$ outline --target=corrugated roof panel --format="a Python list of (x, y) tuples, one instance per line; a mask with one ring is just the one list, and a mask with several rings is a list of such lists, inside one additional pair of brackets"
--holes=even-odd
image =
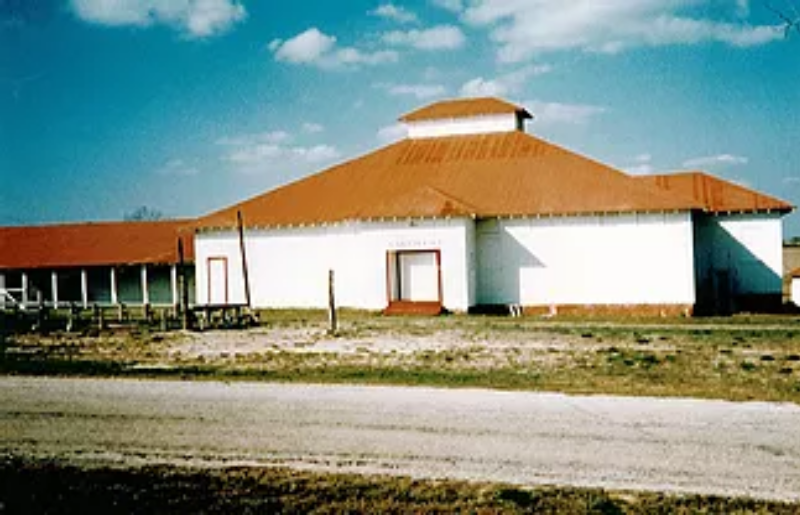
[(745, 212), (773, 210), (771, 211), (787, 212), (793, 209), (792, 205), (782, 200), (699, 171), (676, 173), (636, 177), (641, 182), (651, 184), (666, 192), (699, 202), (706, 211), (714, 213), (725, 212)]
[(193, 262), (194, 254), (191, 221), (180, 221), (87, 223), (20, 227), (0, 227), (0, 269), (22, 269), (141, 264), (173, 264), (178, 262), (177, 240), (183, 238), (185, 260)]
[(521, 132), (502, 133), (423, 139), (405, 140), (208, 216), (198, 221), (201, 227), (235, 227), (236, 210), (241, 210), (247, 226), (272, 226), (344, 221), (353, 218), (375, 218), (387, 216), (387, 205), (392, 217), (411, 217), (430, 216), (442, 208), (428, 193), (424, 203), (418, 197), (403, 208), (397, 198), (431, 188), (459, 202), (475, 216), (556, 214), (693, 209), (701, 206), (699, 202), (653, 188), (607, 166)]

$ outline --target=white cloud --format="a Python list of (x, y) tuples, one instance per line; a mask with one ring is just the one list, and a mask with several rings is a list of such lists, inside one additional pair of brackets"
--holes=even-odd
[[(386, 50), (371, 52), (365, 52), (351, 47), (347, 47), (338, 50), (329, 57), (327, 64), (331, 66), (350, 65), (358, 65), (362, 64), (371, 65), (376, 65), (386, 63), (393, 63), (398, 61), (399, 57), (398, 52)], [(327, 63), (323, 61), (323, 66)]]
[(257, 144), (262, 144), (275, 145), (287, 143), (291, 140), (291, 135), (283, 130), (274, 130), (265, 132), (233, 136), (234, 137), (226, 136), (217, 140), (216, 145), (237, 146), (241, 146)]
[(446, 94), (447, 90), (443, 85), (437, 84), (405, 84), (379, 83), (374, 86), (385, 91), (390, 95), (395, 96), (412, 96), (421, 100), (442, 96)]
[(377, 138), (382, 144), (394, 143), (407, 137), (407, 128), (402, 123), (396, 123), (391, 125), (383, 127), (377, 132)]
[(245, 19), (247, 15), (245, 8), (236, 0), (196, 0), (192, 1), (132, 0), (71, 0), (72, 10), (78, 17), (86, 22), (110, 26), (137, 26), (144, 27), (159, 24), (175, 27), (188, 37), (195, 38), (204, 38), (224, 32), (237, 23)]
[(326, 129), (324, 126), (320, 124), (311, 122), (305, 122), (302, 127), (304, 132), (311, 134), (314, 134), (322, 132)]
[(461, 95), (467, 97), (503, 96), (507, 95), (508, 91), (502, 83), (496, 80), (487, 80), (482, 77), (477, 77), (463, 84), (461, 88)]
[[(339, 150), (334, 146), (322, 144), (310, 146), (289, 145), (292, 137), (283, 131), (273, 131), (261, 133), (238, 135), (220, 138), (216, 144), (226, 148), (221, 159), (232, 165), (235, 170), (246, 173), (256, 173), (270, 170), (279, 167), (295, 167), (305, 165), (316, 165), (333, 161), (342, 156)], [(320, 126), (312, 124), (314, 128)]]
[(402, 7), (399, 7), (390, 3), (381, 5), (368, 13), (376, 16), (392, 20), (401, 23), (411, 23), (419, 21), (416, 14)]
[(461, 13), (464, 9), (464, 2), (461, 0), (432, 0), (433, 5), (455, 13)]
[(461, 95), (467, 97), (498, 96), (507, 96), (516, 94), (520, 91), (528, 80), (534, 77), (548, 73), (553, 69), (548, 65), (537, 65), (535, 66), (527, 66), (513, 72), (502, 75), (493, 79), (486, 79), (483, 77), (477, 77), (470, 80), (463, 84), (461, 88)]
[(656, 173), (656, 169), (653, 165), (648, 163), (643, 163), (645, 164), (633, 165), (625, 168), (622, 170), (631, 175), (638, 176), (651, 175)]
[(727, 166), (738, 166), (747, 164), (750, 160), (746, 157), (728, 154), (720, 154), (718, 155), (698, 157), (687, 160), (683, 163), (683, 167), (690, 168), (724, 167)]
[(631, 160), (634, 164), (622, 168), (624, 171), (631, 175), (639, 176), (646, 175), (652, 175), (657, 171), (652, 163), (652, 155), (648, 153), (644, 153), (636, 156)]
[(336, 45), (336, 37), (326, 35), (314, 27), (313, 27), (286, 41), (274, 40), (270, 43), (269, 48), (274, 52), (276, 60), (288, 62), (296, 64), (307, 63), (313, 63), (319, 61), (322, 56), (330, 51)]
[(784, 177), (782, 180), (783, 183), (789, 185), (795, 185), (800, 184), (800, 177), (792, 176), (788, 177)]
[(274, 54), (276, 60), (293, 64), (313, 65), (326, 68), (356, 67), (360, 65), (375, 65), (390, 62), (395, 62), (399, 59), (397, 52), (385, 50), (372, 52), (367, 52), (351, 47), (336, 48), (337, 39), (333, 36), (326, 35), (314, 26), (286, 41), (278, 39), (274, 40), (269, 44), (269, 48)]
[(199, 170), (195, 167), (187, 164), (181, 159), (172, 159), (165, 163), (157, 172), (162, 175), (179, 176), (193, 176), (199, 174)]
[[(492, 39), (498, 44), (498, 59), (503, 62), (519, 62), (543, 53), (573, 49), (593, 52), (616, 53), (629, 48), (644, 46), (684, 45), (717, 42), (739, 47), (755, 46), (779, 39), (781, 35), (774, 26), (753, 25), (691, 16), (687, 11), (698, 4), (698, 0), (618, 0), (612, 1), (578, 0), (567, 2), (560, 0), (475, 0), (465, 12), (464, 19), (472, 25), (489, 27)], [(730, 2), (726, 8), (731, 15), (741, 12), (742, 2)]]
[(324, 144), (310, 147), (292, 147), (290, 150), (293, 156), (310, 163), (320, 163), (332, 161), (340, 157), (341, 153), (333, 146)]
[(466, 38), (459, 27), (451, 25), (439, 25), (431, 28), (419, 30), (415, 29), (406, 31), (392, 31), (388, 32), (383, 35), (383, 41), (388, 44), (398, 46), (406, 46), (422, 50), (448, 50), (457, 49), (463, 47), (466, 42)]
[[(585, 125), (589, 123), (591, 119), (606, 112), (606, 108), (601, 106), (581, 104), (573, 104), (553, 102), (546, 102), (538, 100), (533, 100), (524, 103), (528, 110), (533, 114), (535, 123), (540, 126), (545, 125)], [(645, 156), (637, 156), (641, 158)]]

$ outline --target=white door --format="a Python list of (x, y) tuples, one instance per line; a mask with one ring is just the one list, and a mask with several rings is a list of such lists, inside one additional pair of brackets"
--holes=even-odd
[(228, 281), (227, 258), (208, 258), (208, 304), (213, 305), (226, 305), (228, 302)]
[(399, 299), (417, 302), (434, 302), (439, 301), (439, 275), (436, 252), (399, 253), (400, 285)]

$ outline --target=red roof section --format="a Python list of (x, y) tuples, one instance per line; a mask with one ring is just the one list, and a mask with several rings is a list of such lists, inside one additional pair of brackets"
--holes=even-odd
[(701, 203), (705, 211), (714, 213), (729, 212), (775, 211), (786, 212), (793, 210), (792, 205), (780, 199), (766, 195), (756, 191), (699, 171), (690, 171), (671, 174), (644, 176), (636, 177), (640, 181), (653, 185), (666, 192), (696, 201)]
[(662, 191), (612, 168), (522, 132), (515, 132), (405, 140), (207, 216), (198, 220), (198, 227), (236, 227), (236, 212), (241, 210), (246, 225), (262, 227), (330, 223), (351, 220), (416, 217), (474, 216), (479, 217), (506, 216), (559, 215), (616, 212), (645, 212), (702, 209), (703, 205), (696, 200)]
[(440, 101), (414, 111), (402, 116), (399, 120), (405, 122), (411, 122), (440, 119), (450, 119), (501, 114), (519, 114), (528, 119), (532, 118), (531, 114), (524, 108), (500, 99), (491, 97), (483, 97)]
[(184, 248), (184, 257), (187, 262), (193, 261), (194, 254), (191, 222), (181, 220), (177, 221), (135, 222), (110, 222), (18, 227), (0, 227), (0, 269), (24, 269), (146, 264), (178, 264), (177, 240), (182, 237)]

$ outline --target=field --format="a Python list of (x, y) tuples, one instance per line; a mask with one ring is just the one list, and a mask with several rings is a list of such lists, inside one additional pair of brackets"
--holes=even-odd
[[(161, 333), (143, 325), (99, 331), (86, 326), (81, 332), (19, 335), (8, 338), (0, 346), (0, 373), (157, 378), (414, 385), (548, 391), (572, 393), (671, 396), (800, 403), (800, 320), (769, 317), (717, 319), (563, 319), (448, 316), (435, 318), (390, 318), (359, 312), (341, 312), (339, 332), (328, 335), (325, 313), (316, 311), (274, 311), (261, 313), (261, 326), (248, 330)], [(526, 488), (511, 485), (322, 473), (275, 468), (236, 467), (201, 469), (167, 466), (119, 468), (6, 456), (0, 459), (0, 513), (148, 512), (395, 513), (723, 513), (800, 513), (799, 506), (754, 500), (548, 487)]]
[(384, 513), (582, 513), (590, 514), (697, 513), (743, 514), (750, 513), (795, 514), (800, 512), (798, 505), (743, 499), (731, 499), (703, 496), (668, 496), (657, 494), (621, 492), (615, 493), (591, 489), (547, 488), (523, 488), (509, 485), (338, 474), (326, 474), (277, 468), (225, 468), (206, 470), (161, 466), (127, 469), (101, 467), (81, 468), (61, 463), (0, 458), (0, 512), (17, 513)]
[(393, 384), (551, 391), (570, 393), (697, 397), (736, 400), (786, 401), (800, 403), (800, 320), (786, 317), (736, 317), (728, 319), (562, 319), (448, 316), (435, 318), (392, 318), (360, 312), (342, 312), (338, 334), (328, 335), (325, 314), (320, 311), (273, 311), (260, 313), (261, 326), (248, 330), (158, 333), (144, 326), (101, 332), (88, 328), (81, 333), (13, 336), (4, 343), (0, 357), (0, 373), (154, 377), (335, 383)]

